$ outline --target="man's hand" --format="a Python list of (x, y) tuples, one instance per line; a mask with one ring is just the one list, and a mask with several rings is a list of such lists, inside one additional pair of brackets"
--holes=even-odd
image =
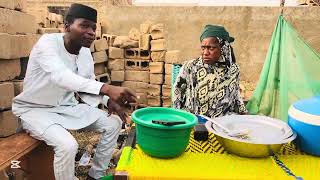
[(130, 89), (129, 88), (116, 86), (104, 84), (101, 89), (100, 92), (100, 94), (106, 95), (108, 96), (114, 101), (118, 103), (118, 105), (123, 106), (128, 103), (135, 103), (137, 100), (136, 94)]
[(126, 122), (128, 118), (128, 116), (123, 107), (122, 107), (117, 103), (111, 99), (109, 99), (108, 101), (108, 105), (107, 103), (108, 107), (107, 108), (109, 113), (114, 113), (118, 114), (122, 121), (126, 123)]

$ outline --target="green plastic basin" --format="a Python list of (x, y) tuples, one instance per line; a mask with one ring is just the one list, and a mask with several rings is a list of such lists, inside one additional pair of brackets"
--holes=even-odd
[[(143, 151), (147, 154), (154, 157), (163, 158), (172, 158), (181, 155), (185, 150), (189, 142), (190, 133), (192, 128), (197, 122), (197, 117), (191, 113), (176, 109), (171, 108), (159, 107), (147, 107), (134, 111), (132, 115), (132, 119), (136, 124), (136, 128), (137, 142)], [(178, 125), (168, 126), (157, 124), (152, 123), (152, 120), (175, 121), (184, 121), (187, 123)]]

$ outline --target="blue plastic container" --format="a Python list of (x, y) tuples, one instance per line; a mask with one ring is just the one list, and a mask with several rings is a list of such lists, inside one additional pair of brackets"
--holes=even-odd
[(289, 116), (288, 123), (291, 128), (296, 132), (298, 136), (297, 140), (297, 144), (301, 150), (305, 152), (313, 155), (320, 156), (320, 95), (312, 98), (299, 101), (295, 103), (290, 107), (289, 112)]

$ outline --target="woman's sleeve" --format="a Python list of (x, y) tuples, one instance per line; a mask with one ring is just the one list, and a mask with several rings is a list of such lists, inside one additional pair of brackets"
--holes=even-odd
[(241, 114), (247, 114), (248, 112), (246, 108), (242, 98), (240, 94), (240, 71), (237, 72), (236, 81), (236, 90), (234, 104), (234, 109), (236, 113)]
[(188, 68), (187, 64), (184, 64), (180, 69), (178, 76), (177, 76), (173, 87), (172, 96), (172, 100), (173, 108), (179, 109), (183, 109), (185, 108), (186, 96), (186, 90), (188, 81), (187, 76), (188, 78)]

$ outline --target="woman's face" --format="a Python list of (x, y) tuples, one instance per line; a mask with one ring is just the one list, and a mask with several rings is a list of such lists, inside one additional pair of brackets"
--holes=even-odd
[(205, 63), (209, 64), (213, 64), (214, 62), (218, 61), (221, 55), (221, 48), (218, 39), (214, 37), (210, 37), (203, 39), (201, 43), (201, 55), (204, 62)]

